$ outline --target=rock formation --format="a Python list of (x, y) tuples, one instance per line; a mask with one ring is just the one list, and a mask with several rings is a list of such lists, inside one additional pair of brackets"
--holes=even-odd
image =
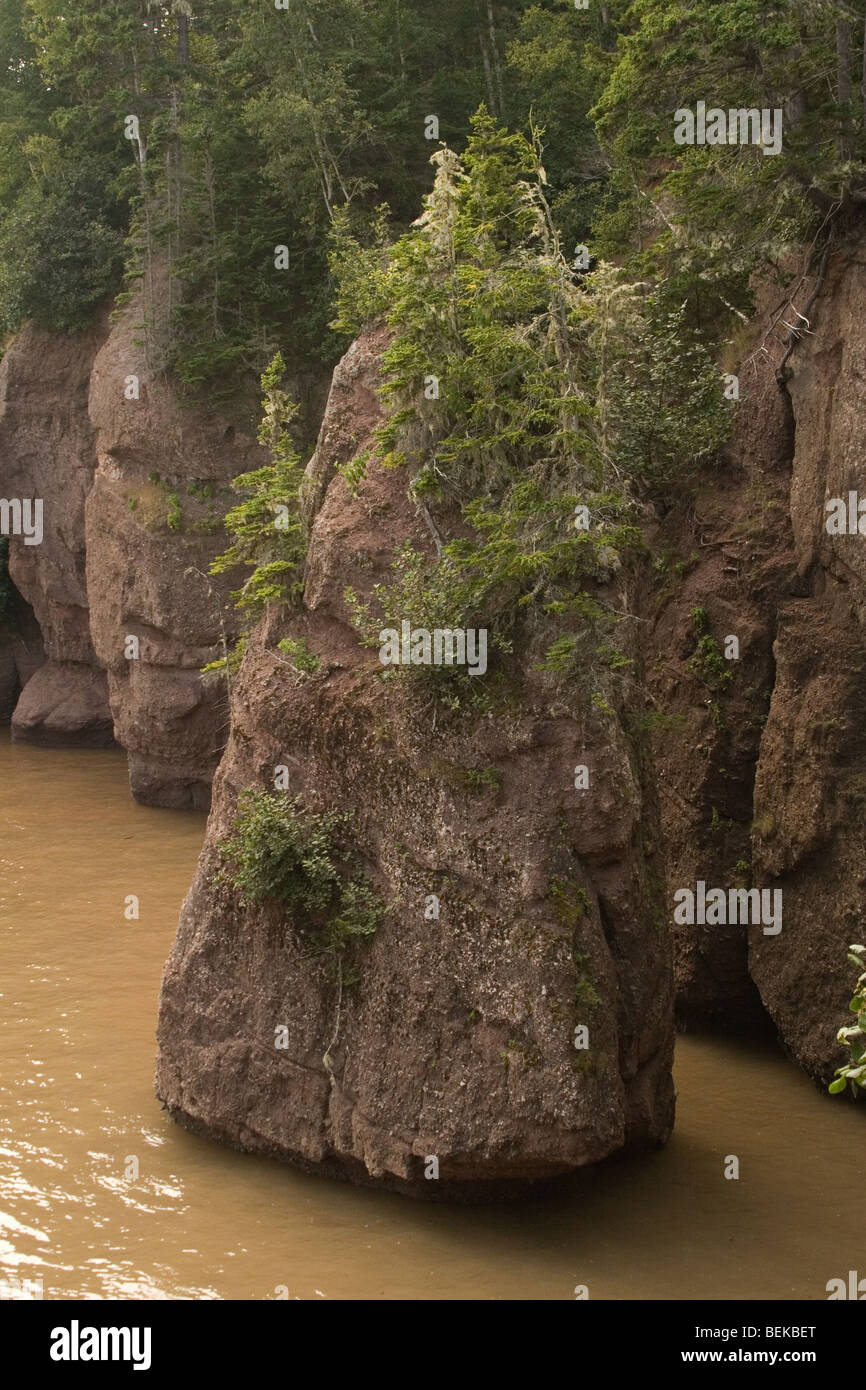
[[(781, 354), (769, 329), (788, 299), (766, 289), (740, 372), (741, 392), (728, 467), (701, 487), (695, 507), (675, 508), (659, 529), (653, 548), (663, 576), (655, 602), (646, 668), (658, 705), (681, 716), (685, 726), (659, 734), (654, 747), (663, 820), (669, 895), (701, 878), (709, 885), (753, 884), (783, 891), (783, 931), (769, 936), (760, 925), (675, 927), (679, 1013), (689, 1027), (713, 1023), (735, 1031), (756, 1024), (765, 1009), (786, 1049), (816, 1080), (827, 1082), (841, 1059), (835, 1031), (845, 1020), (852, 979), (844, 948), (862, 937), (866, 895), (862, 818), (866, 747), (858, 718), (864, 697), (866, 574), (862, 535), (828, 535), (826, 501), (861, 489), (866, 432), (861, 409), (866, 283), (859, 239), (839, 246), (780, 389), (774, 373)], [(719, 688), (697, 658), (696, 611), (703, 609), (719, 647), (730, 633), (739, 637), (740, 659), (730, 664), (731, 679)], [(816, 281), (809, 276), (797, 299), (801, 302)]]
[[(38, 744), (121, 745), (128, 753), (132, 795), (150, 805), (207, 807), (212, 776), (226, 736), (227, 709), (223, 685), (202, 682), (199, 668), (222, 655), (223, 641), (234, 637), (235, 617), (228, 596), (236, 576), (208, 577), (209, 561), (226, 545), (220, 518), (235, 500), (229, 480), (264, 457), (251, 434), (217, 413), (181, 405), (163, 373), (150, 369), (137, 325), (142, 309), (133, 299), (110, 329), (104, 319), (87, 334), (71, 338), (26, 327), (9, 347), (0, 366), (0, 494), (44, 499), (44, 538), (38, 546), (10, 537), (10, 574), (37, 625), (5, 642), (5, 704), (20, 690), (11, 718), (13, 740)], [(23, 646), (31, 660), (13, 662)]]
[[(86, 410), (90, 373), (102, 331), (98, 326), (77, 338), (48, 333), (26, 326), (7, 350), (0, 365), (0, 493), (5, 498), (43, 499), (43, 537), (40, 544), (26, 545), (21, 537), (10, 537), (10, 573), (18, 590), (30, 607), (27, 628), (17, 646), (26, 664), (16, 659), (17, 686), (24, 686), (11, 717), (13, 739), (30, 743), (104, 746), (114, 742), (105, 675), (98, 668), (89, 627), (85, 568), (84, 507), (93, 472), (93, 430)], [(7, 662), (15, 649), (7, 640)]]
[[(362, 599), (386, 576), (400, 540), (432, 544), (399, 474), (372, 468), (355, 498), (337, 469), (367, 445), (379, 417), (380, 333), (356, 341), (337, 368), (303, 496), (311, 531), (302, 611), (257, 627), (234, 692), (233, 732), (219, 771), (206, 844), (165, 977), (160, 1013), (158, 1093), (183, 1123), (237, 1145), (345, 1176), (427, 1194), (474, 1193), (561, 1175), (629, 1146), (663, 1141), (672, 1119), (669, 940), (674, 892), (695, 886), (782, 889), (785, 913), (780, 934), (737, 922), (674, 924), (672, 938), (679, 1023), (742, 1032), (770, 1024), (797, 1063), (823, 1083), (841, 1059), (835, 1037), (851, 991), (845, 944), (862, 937), (866, 876), (860, 824), (866, 775), (859, 715), (866, 679), (866, 569), (861, 536), (828, 533), (825, 502), (863, 490), (860, 385), (864, 374), (866, 282), (857, 238), (837, 245), (805, 334), (777, 383), (779, 294), (766, 289), (740, 356), (735, 431), (724, 463), (647, 530), (649, 558), (644, 572), (620, 577), (616, 606), (635, 605), (643, 622), (627, 625), (637, 677), (630, 708), (590, 713), (581, 693), (551, 706), (550, 689), (528, 659), (507, 696), (494, 695), (484, 716), (436, 711), (407, 686), (384, 681), (376, 655), (360, 644), (343, 594), (350, 585)], [(136, 306), (76, 339), (25, 328), (0, 363), (0, 495), (45, 498), (43, 544), (10, 541), (16, 632), (0, 637), (0, 714), (20, 742), (124, 746), (137, 799), (167, 806), (205, 806), (229, 722), (223, 688), (198, 676), (232, 635), (231, 578), (209, 580), (208, 561), (225, 544), (219, 520), (232, 500), (228, 480), (261, 459), (250, 428), (207, 411), (183, 408), (135, 339)], [(276, 767), (288, 768), (290, 796), (349, 815), (354, 848), (389, 911), (342, 993), (328, 964), (308, 954), (277, 908), (244, 904), (218, 871), (241, 791), (272, 786)], [(322, 666), (302, 680), (277, 647), (284, 636), (304, 640)], [(591, 767), (594, 795), (582, 800), (570, 774), (579, 762)], [(589, 1054), (573, 1046), (581, 1023), (594, 1032)], [(729, 635), (740, 644), (735, 662), (720, 655)], [(424, 918), (429, 895), (440, 899), (440, 919)], [(635, 736), (636, 720), (654, 726), (649, 741)], [(288, 1046), (274, 1048), (274, 1028), (286, 1026)], [(424, 1177), (433, 1156), (441, 1177)]]
[[(360, 645), (343, 594), (350, 585), (362, 600), (387, 575), (397, 545), (408, 536), (418, 548), (431, 543), (400, 473), (371, 465), (355, 499), (335, 468), (363, 447), (378, 416), (379, 340), (357, 342), (338, 371), (308, 477), (314, 506), (303, 609), (291, 619), (263, 621), (251, 641), (234, 694), (232, 735), (217, 777), (206, 845), (164, 978), (159, 1021), (158, 1095), (181, 1122), (232, 1144), (359, 1180), (383, 1182), (426, 1197), (490, 1191), (566, 1173), (624, 1148), (664, 1141), (673, 1119), (670, 947), (657, 898), (654, 799), (619, 717), (552, 707), (541, 677), (528, 668), (487, 714), (444, 714), (403, 686), (384, 679), (377, 654)], [(350, 816), (353, 846), (390, 911), (354, 960), (358, 980), (344, 991), (275, 904), (243, 906), (221, 871), (220, 844), (229, 833), (239, 793), (249, 786), (272, 787), (277, 767), (289, 769), (288, 795)], [(276, 644), (285, 635), (303, 639), (322, 665), (311, 679), (296, 680)], [(590, 765), (593, 796), (575, 789), (574, 768)], [(576, 1048), (575, 1027), (589, 1027), (591, 1048)], [(424, 917), (430, 894), (439, 900), (439, 919)], [(285, 1026), (288, 1046), (275, 1048), (275, 1030)]]

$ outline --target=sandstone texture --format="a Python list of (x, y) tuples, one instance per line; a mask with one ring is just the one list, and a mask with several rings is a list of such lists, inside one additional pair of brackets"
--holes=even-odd
[(128, 754), (132, 794), (143, 803), (175, 807), (207, 807), (213, 773), (227, 735), (227, 699), (222, 682), (201, 680), (200, 667), (219, 658), (238, 630), (229, 595), (239, 576), (208, 576), (210, 561), (226, 546), (221, 516), (238, 499), (228, 484), (236, 474), (261, 465), (265, 458), (252, 433), (216, 412), (181, 404), (164, 373), (151, 367), (139, 326), (141, 306), (134, 298), (110, 325), (105, 317), (87, 334), (68, 338), (26, 327), (8, 348), (0, 365), (0, 496), (44, 499), (43, 543), (26, 546), (23, 537), (10, 537), (10, 574), (16, 588), (19, 620), (0, 642), (0, 716), (11, 720), (13, 740), (40, 745), (121, 745)]
[[(359, 643), (343, 593), (351, 585), (362, 600), (388, 575), (396, 547), (408, 536), (419, 549), (432, 544), (400, 472), (371, 466), (355, 498), (335, 468), (364, 446), (377, 419), (380, 338), (357, 341), (338, 370), (308, 477), (312, 527), (303, 607), (290, 618), (264, 620), (252, 638), (234, 691), (232, 733), (216, 779), (206, 844), (163, 978), (156, 1092), (176, 1118), (199, 1132), (307, 1167), (432, 1198), (522, 1190), (628, 1148), (664, 1142), (673, 1119), (671, 962), (657, 859), (657, 816), (647, 769), (625, 735), (622, 710), (601, 715), (581, 701), (553, 703), (542, 678), (527, 665), (484, 713), (447, 711), (384, 675), (377, 653)], [(288, 795), (349, 817), (353, 847), (389, 911), (373, 938), (351, 948), (354, 982), (341, 991), (327, 960), (316, 955), (277, 904), (243, 904), (223, 874), (219, 845), (230, 832), (239, 794), (247, 787), (272, 788), (278, 767), (288, 768)], [(322, 665), (314, 677), (297, 679), (276, 645), (284, 636), (303, 639)], [(590, 766), (593, 796), (574, 790), (574, 768)], [(591, 1047), (575, 1048), (575, 1027), (589, 1027)], [(424, 917), (430, 894), (440, 899), (439, 920)], [(287, 1028), (288, 1047), (275, 1048), (275, 1029)], [(440, 1177), (424, 1176), (434, 1156)]]
[[(7, 350), (0, 365), (0, 496), (43, 500), (43, 537), (40, 544), (26, 545), (22, 537), (10, 537), (9, 571), (18, 592), (28, 605), (28, 631), (16, 654), (8, 638), (7, 649), (15, 660), (18, 689), (30, 687), (11, 714), (13, 740), (41, 744), (112, 744), (113, 738), (105, 675), (99, 670), (90, 635), (85, 570), (84, 508), (93, 473), (93, 431), (87, 411), (88, 387), (94, 357), (103, 331), (99, 325), (77, 338), (45, 333), (28, 325)], [(29, 652), (33, 666), (47, 663), (36, 673), (27, 669)]]
[[(181, 405), (165, 376), (149, 371), (144, 345), (136, 339), (134, 305), (121, 316), (94, 359), (89, 385), (89, 415), (94, 431), (94, 465), (85, 510), (86, 576), (92, 640), (98, 662), (106, 674), (116, 739), (128, 754), (131, 790), (138, 801), (167, 807), (207, 807), (211, 780), (225, 740), (228, 719), (225, 686), (218, 680), (202, 682), (199, 669), (222, 656), (222, 639), (232, 643), (237, 633), (236, 615), (228, 597), (239, 575), (210, 577), (209, 564), (226, 546), (221, 516), (238, 499), (228, 486), (235, 475), (261, 465), (266, 457), (253, 438), (216, 413)], [(124, 386), (131, 376), (137, 380), (138, 399), (126, 399)], [(138, 639), (138, 657), (129, 658), (129, 638)]]
[[(810, 318), (811, 332), (796, 345), (781, 389), (774, 374), (783, 353), (769, 329), (789, 297), (766, 289), (739, 372), (741, 392), (729, 462), (699, 490), (695, 504), (673, 508), (652, 539), (659, 580), (648, 606), (647, 672), (656, 707), (679, 717), (682, 725), (656, 733), (654, 755), (664, 830), (668, 895), (703, 878), (708, 887), (761, 886), (783, 893), (783, 927), (778, 935), (765, 934), (762, 925), (683, 925), (674, 927), (678, 1013), (685, 1027), (714, 1025), (736, 1033), (772, 1022), (785, 1049), (817, 1081), (825, 1084), (844, 1057), (835, 1036), (846, 1017), (853, 979), (844, 948), (863, 937), (866, 885), (863, 814), (866, 767), (861, 715), (864, 704), (866, 569), (863, 535), (827, 535), (825, 501), (856, 491), (865, 496), (866, 421), (862, 408), (866, 330), (866, 270), (861, 241), (854, 237), (835, 251)], [(722, 685), (701, 678), (695, 611), (702, 609), (719, 648), (730, 633), (739, 636), (740, 654)], [(800, 306), (816, 282), (811, 276), (788, 292)]]

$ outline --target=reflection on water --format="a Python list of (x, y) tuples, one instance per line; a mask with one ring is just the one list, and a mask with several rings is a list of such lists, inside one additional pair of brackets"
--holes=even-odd
[[(169, 1121), (152, 1094), (154, 1034), (159, 978), (205, 829), (202, 815), (140, 808), (129, 800), (124, 758), (116, 752), (28, 750), (0, 743), (0, 1294), (60, 1298), (271, 1298), (283, 1286), (292, 1298), (571, 1299), (576, 1285), (587, 1284), (591, 1298), (826, 1298), (826, 1282), (864, 1265), (863, 1113), (823, 1095), (770, 1048), (685, 1038), (677, 1045), (678, 1123), (666, 1150), (587, 1172), (567, 1197), (475, 1209), (423, 1205), (392, 1194), (356, 1189), (233, 1152), (192, 1136)], [(739, 1156), (740, 1180), (724, 1179), (726, 1155)], [(138, 921), (123, 915), (130, 894), (141, 901)]]

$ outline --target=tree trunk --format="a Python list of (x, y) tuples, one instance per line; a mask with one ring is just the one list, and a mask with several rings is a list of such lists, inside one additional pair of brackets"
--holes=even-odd
[(406, 81), (406, 65), (402, 29), (402, 18), (400, 0), (396, 0), (396, 11), (395, 15), (396, 27), (396, 38), (400, 67), (401, 85), (405, 87)]
[(213, 262), (212, 318), (213, 330), (216, 337), (221, 336), (219, 317), (220, 282), (219, 269), (219, 245), (215, 205), (215, 183), (213, 159), (209, 150), (204, 159), (204, 177), (208, 200), (208, 204)]
[(499, 105), (499, 118), (503, 123), (506, 119), (506, 114), (502, 73), (495, 28), (492, 0), (487, 0), (487, 14), (490, 39)]
[(495, 117), (497, 114), (497, 106), (495, 94), (493, 86), (491, 66), (489, 54), (483, 32), (479, 31), (479, 42), (481, 50), (486, 82), (488, 101), (491, 114)]
[(838, 152), (841, 158), (846, 159), (850, 158), (852, 153), (850, 123), (851, 81), (851, 21), (841, 19), (836, 21), (836, 46), (837, 68), (838, 101), (840, 108), (840, 131), (837, 143)]
[(177, 15), (178, 26), (177, 37), (177, 62), (182, 67), (187, 66), (190, 58), (189, 41), (189, 23), (188, 16), (180, 10)]

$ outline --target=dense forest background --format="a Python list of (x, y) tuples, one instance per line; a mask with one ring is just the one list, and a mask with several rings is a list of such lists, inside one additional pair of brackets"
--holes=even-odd
[[(395, 238), (413, 222), (431, 185), (430, 156), (442, 142), (461, 152), (480, 103), (502, 127), (540, 137), (551, 219), (567, 253), (585, 244), (593, 268), (602, 257), (657, 285), (668, 313), (685, 306), (685, 324), (708, 342), (722, 338), (749, 310), (749, 276), (761, 264), (782, 269), (789, 251), (819, 240), (835, 217), (864, 196), (865, 16), (844, 3), (792, 0), (592, 0), (585, 10), (561, 0), (529, 5), (513, 0), (318, 0), (172, 0), (4, 0), (0, 28), (0, 333), (8, 337), (28, 316), (55, 330), (80, 330), (106, 295), (144, 278), (148, 349), (155, 367), (172, 369), (185, 389), (217, 402), (282, 350), (287, 366), (333, 363), (349, 339), (334, 330), (334, 238)], [(782, 108), (785, 122), (782, 154), (769, 158), (756, 148), (675, 145), (673, 111), (701, 100), (709, 106)]]

